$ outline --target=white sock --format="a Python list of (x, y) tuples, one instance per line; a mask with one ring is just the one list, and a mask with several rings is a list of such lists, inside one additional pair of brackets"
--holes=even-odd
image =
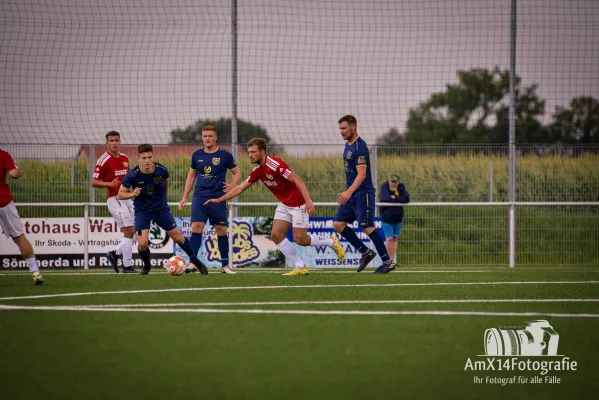
[(132, 264), (133, 241), (133, 239), (127, 238), (123, 238), (119, 246), (121, 249), (123, 257), (123, 263), (124, 267), (130, 267)]
[(38, 267), (35, 256), (31, 258), (24, 260), (26, 261), (28, 265), (29, 271), (33, 273), (33, 272), (38, 271)]
[(313, 247), (322, 246), (326, 246), (330, 247), (333, 246), (333, 240), (330, 238), (321, 236), (314, 234), (310, 234), (308, 235), (311, 239), (310, 246)]
[(119, 243), (115, 249), (116, 254), (120, 256), (123, 252), (123, 250), (124, 240), (127, 238), (123, 238), (120, 243)]
[(280, 242), (277, 246), (278, 246), (280, 250), (285, 256), (287, 258), (293, 262), (296, 267), (305, 267), (305, 265), (302, 261), (298, 255), (296, 250), (294, 244), (290, 242), (286, 237), (284, 240)]

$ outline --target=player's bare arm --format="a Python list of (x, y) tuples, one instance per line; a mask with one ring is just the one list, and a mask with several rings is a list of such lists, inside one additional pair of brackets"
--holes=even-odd
[(17, 179), (21, 177), (21, 173), (18, 167), (7, 172), (9, 176), (14, 179)]
[(315, 207), (310, 197), (309, 192), (305, 183), (298, 175), (292, 172), (288, 179), (288, 181), (296, 185), (302, 196), (305, 202), (305, 210), (310, 216), (314, 216), (316, 212)]
[(238, 186), (234, 187), (234, 188), (224, 195), (217, 199), (210, 199), (205, 202), (204, 205), (211, 204), (218, 204), (234, 198), (238, 196), (254, 184), (247, 181), (245, 181)]
[(168, 179), (166, 179), (164, 180), (165, 192), (165, 196), (168, 196)]
[(105, 182), (97, 178), (92, 178), (92, 187), (97, 188), (107, 188), (120, 186), (121, 182), (119, 179), (115, 178), (115, 179), (111, 181)]
[(118, 192), (117, 196), (119, 200), (125, 200), (132, 199), (138, 196), (141, 192), (141, 188), (136, 188), (132, 191), (131, 192), (129, 188), (127, 188), (122, 185), (121, 185)]
[(186, 181), (184, 192), (181, 200), (178, 207), (179, 210), (182, 210), (185, 205), (186, 205), (187, 201), (187, 199), (191, 191), (191, 190), (195, 183), (197, 177), (197, 173), (196, 169), (192, 168), (190, 168)]
[(338, 193), (337, 201), (339, 205), (344, 204), (350, 199), (352, 195), (360, 186), (366, 177), (366, 173), (367, 169), (366, 165), (357, 165), (357, 177), (349, 188), (345, 191), (339, 194)]
[(236, 186), (240, 179), (241, 175), (240, 169), (241, 168), (237, 167), (230, 170), (233, 175), (233, 178), (231, 182), (231, 183), (224, 182), (223, 185), (223, 191), (226, 193), (233, 189)]

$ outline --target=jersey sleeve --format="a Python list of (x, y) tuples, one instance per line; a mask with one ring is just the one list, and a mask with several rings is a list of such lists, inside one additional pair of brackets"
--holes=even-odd
[(6, 156), (4, 162), (4, 170), (7, 172), (18, 168), (15, 163), (10, 153), (6, 152)]
[(281, 160), (280, 159), (280, 163), (277, 169), (276, 174), (287, 180), (288, 180), (291, 175), (292, 172), (290, 168), (286, 163), (285, 161)]
[(246, 181), (253, 184), (260, 180), (257, 171), (258, 168), (257, 167), (253, 169), (252, 169)]
[(195, 151), (194, 153), (191, 157), (190, 162), (190, 169), (196, 169), (195, 156)]
[(105, 175), (105, 168), (97, 162), (95, 168), (93, 175), (93, 178), (104, 180), (103, 179)]
[(134, 182), (133, 181), (133, 177), (134, 169), (130, 169), (132, 170), (129, 170), (123, 179), (121, 183), (122, 185), (123, 186), (128, 189), (132, 187)]
[(227, 168), (230, 170), (237, 168), (237, 165), (234, 158), (232, 154), (228, 152), (228, 161)]
[(356, 167), (361, 166), (368, 166), (369, 164), (369, 155), (368, 148), (365, 146), (361, 146), (356, 149), (354, 157), (355, 157), (355, 163)]

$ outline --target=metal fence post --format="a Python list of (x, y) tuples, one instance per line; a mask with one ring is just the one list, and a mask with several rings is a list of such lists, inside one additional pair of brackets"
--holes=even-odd
[(494, 161), (490, 160), (489, 171), (489, 202), (493, 202), (493, 162)]
[[(93, 173), (95, 169), (95, 160), (94, 162), (95, 149), (93, 144), (90, 144), (89, 151), (89, 162), (91, 174), (93, 174)], [(88, 176), (89, 182), (88, 182), (90, 190), (90, 195), (89, 202), (91, 203), (95, 202), (95, 192), (94, 188), (91, 184), (91, 176), (92, 175)], [(95, 210), (93, 206), (92, 206), (90, 210), (90, 214), (91, 216), (95, 216)]]
[(84, 268), (85, 270), (89, 269), (89, 245), (88, 247), (89, 240), (88, 242), (89, 234), (89, 204), (85, 204), (84, 209), (84, 225), (83, 229), (84, 245)]

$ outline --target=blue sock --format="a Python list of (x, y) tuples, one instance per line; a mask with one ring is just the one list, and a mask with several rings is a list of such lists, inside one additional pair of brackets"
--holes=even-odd
[(364, 253), (368, 251), (368, 247), (361, 241), (353, 230), (346, 225), (344, 229), (341, 233), (342, 236), (354, 247), (362, 253)]
[(140, 257), (144, 263), (145, 267), (151, 268), (150, 257), (150, 252), (149, 248), (145, 248), (147, 249), (142, 251), (138, 247), (138, 252), (140, 256)]
[(192, 245), (190, 241), (186, 236), (183, 244), (179, 244), (179, 245), (185, 252), (189, 257), (191, 262), (195, 262), (193, 261), (196, 260), (196, 255), (192, 247)]
[(390, 260), (389, 256), (386, 249), (385, 244), (381, 237), (376, 229), (369, 234), (369, 236), (375, 247), (383, 263), (389, 262)]
[(195, 255), (199, 254), (200, 249), (202, 245), (202, 233), (193, 233), (192, 231), (190, 242), (191, 242), (191, 246)]
[(221, 263), (222, 267), (224, 267), (228, 266), (229, 262), (229, 247), (228, 236), (226, 235), (224, 236), (217, 236), (218, 241), (218, 245), (221, 256)]

